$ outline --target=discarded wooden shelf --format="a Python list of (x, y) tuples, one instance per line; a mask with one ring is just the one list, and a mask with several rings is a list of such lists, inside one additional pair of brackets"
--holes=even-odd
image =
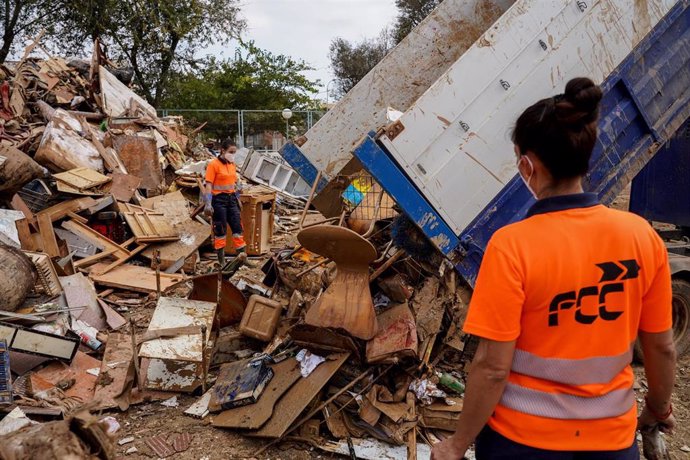
[(165, 217), (163, 213), (159, 213), (144, 211), (138, 212), (126, 212), (122, 213), (133, 234), (137, 243), (145, 243), (174, 241), (179, 240), (179, 235), (170, 224)]
[(60, 182), (66, 184), (70, 187), (79, 191), (82, 191), (96, 187), (104, 184), (110, 181), (112, 179), (90, 168), (82, 167), (59, 173), (53, 174), (53, 177)]

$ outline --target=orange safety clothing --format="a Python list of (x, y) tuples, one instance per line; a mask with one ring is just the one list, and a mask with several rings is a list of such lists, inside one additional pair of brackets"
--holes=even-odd
[(206, 182), (212, 184), (212, 194), (215, 195), (222, 193), (234, 193), (237, 181), (236, 164), (228, 162), (224, 163), (220, 159), (216, 158), (209, 162), (207, 166), (205, 178)]
[(539, 449), (578, 451), (618, 450), (629, 447), (634, 442), (636, 426), (636, 403), (633, 390), (632, 349), (639, 330), (652, 333), (664, 332), (672, 327), (671, 285), (667, 251), (662, 240), (645, 220), (633, 214), (610, 209), (599, 204), (595, 194), (577, 194), (542, 199), (534, 205), (525, 220), (504, 227), (493, 235), (486, 249), (464, 327), (465, 332), (494, 341), (516, 341), (516, 348), (506, 388), (488, 423), (491, 428), (512, 441)]

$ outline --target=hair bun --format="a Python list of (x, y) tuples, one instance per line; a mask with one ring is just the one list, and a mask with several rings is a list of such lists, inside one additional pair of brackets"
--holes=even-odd
[(599, 104), (603, 95), (602, 91), (591, 79), (584, 77), (570, 79), (566, 86), (562, 101), (556, 103), (556, 114), (558, 119), (565, 124), (583, 126), (596, 121), (599, 111)]

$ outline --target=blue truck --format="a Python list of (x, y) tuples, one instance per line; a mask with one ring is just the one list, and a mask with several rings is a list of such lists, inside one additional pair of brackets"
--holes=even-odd
[[(330, 164), (303, 145), (287, 144), (283, 155), (310, 184), (318, 178), (317, 190), (322, 189), (345, 163), (340, 152), (346, 150), (361, 164), (454, 267), (469, 285), (473, 287), (486, 245), (495, 230), (523, 218), (534, 201), (516, 174), (509, 132), (519, 113), (535, 100), (560, 92), (570, 78), (587, 75), (600, 82), (604, 95), (599, 123), (599, 137), (584, 188), (595, 193), (607, 205), (629, 190), (629, 209), (655, 223), (668, 245), (673, 276), (673, 304), (675, 339), (680, 352), (690, 351), (690, 0), (626, 2), (622, 0), (558, 1), (519, 0), (509, 5), (492, 5), (499, 17), (413, 101), (399, 108), (403, 115), (383, 123), (374, 117), (355, 143), (330, 148), (338, 158)], [(351, 113), (359, 102), (367, 113), (375, 112), (366, 100), (345, 98), (343, 113)], [(344, 122), (335, 115), (316, 124), (316, 134)], [(319, 140), (308, 132), (306, 138), (314, 144)], [(374, 73), (386, 71), (385, 64)]]

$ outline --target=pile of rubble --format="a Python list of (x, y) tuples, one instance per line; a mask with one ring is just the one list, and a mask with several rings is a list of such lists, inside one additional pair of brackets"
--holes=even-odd
[(220, 268), (211, 249), (211, 226), (199, 213), (199, 189), (209, 151), (193, 148), (180, 119), (158, 119), (155, 110), (95, 58), (89, 66), (69, 65), (59, 58), (22, 60), (13, 70), (1, 67), (0, 179), (0, 285), (4, 302), (0, 308), (0, 413), (8, 414), (0, 422), (0, 454), (24, 455), (14, 440), (41, 439), (57, 429), (65, 438), (42, 458), (58, 458), (72, 448), (114, 459), (114, 437), (132, 453), (140, 449), (162, 458), (187, 450), (193, 439), (186, 433), (175, 437), (121, 438), (115, 413), (156, 400), (177, 408), (179, 394), (199, 396), (192, 406), (178, 409), (190, 416), (210, 420), (211, 425), (274, 441), (295, 439), (320, 449), (365, 458), (428, 455), (430, 445), (452, 430), (462, 408), (464, 344), (459, 330), (469, 293), (432, 248), (405, 247), (405, 240), (414, 241), (414, 229), (399, 218), (389, 198), (363, 174), (346, 179), (352, 186), (335, 201), (343, 210), (339, 217), (324, 219), (302, 200), (264, 185), (248, 185), (242, 190), (242, 217), (250, 259), (235, 259)]

